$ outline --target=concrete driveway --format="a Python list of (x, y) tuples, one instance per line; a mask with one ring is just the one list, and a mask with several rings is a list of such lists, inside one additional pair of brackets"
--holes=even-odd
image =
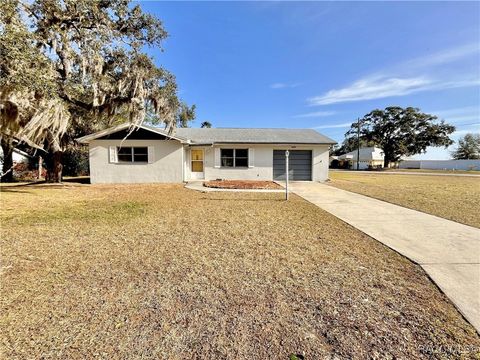
[(292, 182), (289, 187), (293, 192), (339, 218), (419, 264), (451, 300), (476, 329), (480, 333), (480, 229), (461, 224), (431, 215), (399, 206), (358, 194), (335, 188), (324, 184), (312, 182)]

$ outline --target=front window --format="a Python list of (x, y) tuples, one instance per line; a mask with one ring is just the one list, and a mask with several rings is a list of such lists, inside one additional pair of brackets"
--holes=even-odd
[(148, 162), (148, 147), (117, 147), (118, 162), (129, 163), (141, 162), (144, 163)]
[(248, 167), (248, 149), (221, 149), (221, 167)]

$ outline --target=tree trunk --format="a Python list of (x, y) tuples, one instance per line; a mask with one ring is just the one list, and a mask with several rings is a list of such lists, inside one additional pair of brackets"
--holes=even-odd
[(1, 146), (3, 153), (3, 160), (2, 171), (1, 182), (13, 182), (13, 145), (11, 139), (3, 137), (1, 139)]
[(388, 168), (390, 162), (388, 158), (385, 156), (384, 159), (384, 168)]
[(44, 148), (48, 150), (44, 157), (44, 163), (46, 171), (46, 175), (45, 178), (46, 182), (53, 182), (58, 183), (62, 181), (63, 162), (62, 161), (63, 154), (63, 150), (60, 144), (60, 140), (53, 135), (52, 133), (48, 132), (48, 136)]
[(48, 153), (45, 157), (46, 178), (44, 179), (48, 182), (55, 182), (57, 183), (62, 181), (62, 172), (63, 168), (62, 159), (63, 152), (59, 150), (55, 150)]
[(391, 163), (395, 160), (394, 159), (391, 155), (391, 154), (384, 152), (384, 168), (388, 168), (390, 164)]

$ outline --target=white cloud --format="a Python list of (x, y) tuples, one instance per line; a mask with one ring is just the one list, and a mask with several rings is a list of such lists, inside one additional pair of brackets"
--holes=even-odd
[(283, 83), (274, 83), (270, 85), (270, 88), (275, 89), (279, 89), (287, 87), (287, 85)]
[(290, 88), (294, 88), (300, 86), (300, 83), (290, 83), (292, 84), (286, 83), (274, 83), (270, 85), (271, 90), (272, 89), (277, 89)]
[(476, 121), (480, 120), (480, 106), (467, 106), (465, 107), (448, 109), (432, 111), (427, 111), (427, 112), (435, 115), (442, 119), (445, 119), (452, 123), (468, 121)]
[[(464, 129), (462, 130), (458, 130), (452, 133), (451, 136), (453, 139), (458, 138), (463, 136), (467, 134), (468, 133), (478, 133), (478, 129), (476, 132), (475, 129)], [(473, 125), (479, 126), (480, 124), (480, 123), (476, 124), (470, 124)]]
[(472, 121), (479, 120), (479, 115), (472, 115), (468, 116), (450, 116), (447, 118), (448, 117), (437, 116), (441, 119), (445, 119), (453, 123), (459, 122)]
[(404, 66), (413, 67), (424, 67), (438, 65), (442, 64), (451, 63), (466, 57), (480, 53), (480, 44), (476, 42), (462, 45), (454, 48), (448, 49), (411, 60), (403, 64)]
[(480, 112), (480, 106), (478, 105), (475, 105), (471, 106), (467, 106), (458, 108), (454, 108), (439, 110), (432, 111), (432, 113), (439, 115), (445, 116), (460, 115), (470, 114), (472, 113), (479, 114)]
[(449, 81), (440, 81), (427, 78), (422, 76), (405, 78), (397, 77), (385, 77), (377, 76), (368, 78), (361, 79), (344, 88), (331, 90), (322, 95), (306, 99), (312, 105), (324, 105), (356, 101), (376, 99), (389, 97), (406, 95), (423, 91), (475, 86), (480, 84), (480, 79), (472, 80), (468, 79)]
[(368, 100), (407, 95), (419, 92), (476, 86), (480, 85), (480, 79), (477, 72), (467, 71), (460, 66), (455, 66), (447, 72), (440, 66), (469, 57), (475, 56), (480, 53), (480, 46), (475, 42), (457, 47), (448, 49), (404, 62), (361, 78), (342, 88), (330, 90), (321, 95), (312, 97), (307, 100), (310, 105), (324, 105), (347, 102)]
[(310, 118), (323, 117), (330, 116), (336, 114), (336, 111), (319, 111), (317, 112), (313, 112), (302, 114), (295, 115), (292, 117), (297, 118)]
[(417, 91), (423, 87), (431, 85), (431, 80), (421, 77), (416, 78), (368, 78), (359, 80), (344, 88), (331, 90), (320, 96), (309, 98), (308, 102), (313, 105), (325, 105), (329, 104), (381, 98), (393, 96), (404, 95)]
[(347, 128), (351, 126), (352, 124), (352, 122), (348, 122), (350, 123), (332, 124), (322, 125), (314, 127), (314, 129), (322, 129), (339, 128)]

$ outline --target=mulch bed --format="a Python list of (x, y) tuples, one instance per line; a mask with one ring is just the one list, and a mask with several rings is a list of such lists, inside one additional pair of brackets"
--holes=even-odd
[(205, 187), (225, 189), (281, 189), (282, 187), (276, 183), (272, 181), (255, 181), (249, 180), (251, 181), (245, 180), (216, 180), (212, 181), (203, 182)]

